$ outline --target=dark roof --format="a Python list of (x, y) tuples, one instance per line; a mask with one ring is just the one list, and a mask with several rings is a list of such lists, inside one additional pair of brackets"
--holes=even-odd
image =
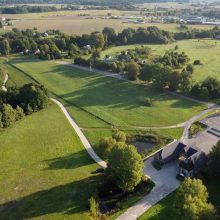
[(202, 169), (206, 164), (207, 160), (207, 158), (204, 152), (200, 151), (196, 151), (196, 153), (195, 153), (185, 160), (180, 162), (179, 165), (181, 167), (189, 171), (194, 170), (194, 171), (198, 171)]
[(164, 159), (172, 155), (174, 155), (178, 156), (179, 153), (183, 150), (186, 145), (178, 141), (176, 141), (174, 142), (169, 145), (168, 145), (165, 147), (164, 148), (161, 153), (161, 159)]

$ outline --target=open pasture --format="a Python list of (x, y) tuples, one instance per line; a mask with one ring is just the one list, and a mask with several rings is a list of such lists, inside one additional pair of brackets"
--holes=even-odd
[[(202, 65), (196, 66), (193, 75), (194, 80), (199, 81), (204, 80), (207, 76), (211, 76), (215, 77), (220, 80), (220, 41), (216, 40), (203, 39), (197, 40), (198, 39), (195, 39), (191, 40), (184, 40), (165, 45), (144, 45), (150, 47), (152, 50), (152, 55), (159, 56), (157, 55), (162, 55), (164, 54), (166, 50), (173, 50), (176, 45), (179, 47), (178, 52), (185, 52), (190, 58), (192, 63), (197, 59), (201, 60)], [(118, 54), (122, 51), (124, 50), (133, 49), (138, 46), (141, 46), (139, 45), (125, 45), (127, 46), (123, 46), (113, 47), (108, 49), (102, 52), (102, 58), (106, 55), (114, 56)]]
[(0, 166), (1, 170), (0, 175), (0, 219), (74, 219), (78, 220), (83, 219), (89, 219), (88, 204), (88, 200), (96, 187), (98, 182), (98, 176), (89, 174), (98, 167), (89, 156), (75, 133), (61, 111), (55, 104), (51, 104), (49, 107), (39, 112), (26, 117), (12, 126), (0, 132)]
[[(156, 93), (147, 87), (115, 79), (98, 74), (86, 72), (72, 67), (58, 64), (52, 61), (22, 60), (13, 62), (16, 67), (27, 73), (44, 85), (51, 91), (53, 92), (71, 105), (75, 105), (97, 117), (108, 124), (120, 127), (151, 126), (159, 127), (160, 126), (167, 126), (177, 124), (185, 121), (205, 108), (203, 105), (163, 93)], [(154, 99), (152, 107), (146, 107), (143, 100), (148, 97)]]

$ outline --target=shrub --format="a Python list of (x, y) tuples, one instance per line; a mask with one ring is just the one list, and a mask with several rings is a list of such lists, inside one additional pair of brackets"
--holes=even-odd
[(23, 109), (21, 107), (17, 106), (16, 109), (16, 121), (21, 120), (25, 115)]
[(201, 61), (199, 60), (195, 60), (194, 63), (194, 65), (201, 65)]
[(146, 106), (152, 106), (153, 102), (154, 101), (150, 98), (145, 98), (144, 102)]
[(111, 137), (105, 137), (101, 139), (100, 140), (98, 146), (98, 150), (100, 154), (101, 157), (103, 158), (107, 158), (113, 147), (116, 144), (116, 140)]
[(97, 202), (94, 197), (91, 197), (89, 200), (90, 212), (91, 216), (95, 218), (98, 216), (99, 211), (99, 207)]
[(16, 121), (16, 110), (14, 110), (10, 104), (3, 104), (1, 107), (1, 120), (3, 127), (8, 127)]
[(126, 140), (126, 134), (123, 132), (116, 129), (112, 131), (114, 132), (113, 133), (112, 137), (118, 142), (125, 142)]

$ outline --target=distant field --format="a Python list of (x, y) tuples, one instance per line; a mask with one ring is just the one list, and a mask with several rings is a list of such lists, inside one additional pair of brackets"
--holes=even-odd
[[(31, 13), (27, 14), (7, 15), (0, 15), (8, 18), (17, 19), (13, 21), (13, 26), (7, 27), (6, 26), (5, 30), (1, 29), (0, 31), (3, 32), (11, 29), (15, 27), (21, 29), (37, 27), (39, 31), (45, 31), (49, 29), (58, 29), (66, 33), (79, 35), (96, 31), (102, 31), (104, 27), (110, 27), (114, 28), (117, 33), (128, 27), (136, 28), (141, 27), (156, 26), (159, 28), (175, 32), (180, 30), (178, 29), (179, 25), (177, 24), (166, 24), (154, 23), (140, 24), (124, 23), (120, 20), (112, 19), (105, 19), (105, 18), (109, 12), (113, 15), (140, 15), (138, 11), (130, 11), (108, 10), (84, 10), (82, 11), (65, 11), (42, 13)], [(194, 25), (189, 25), (189, 28), (210, 29), (214, 26)], [(89, 16), (77, 16), (80, 14), (86, 14)]]
[[(211, 76), (215, 77), (220, 80), (220, 41), (214, 40), (202, 39), (204, 40), (198, 40), (192, 39), (194, 40), (186, 40), (175, 42), (171, 44), (163, 45), (145, 45), (147, 46), (151, 48), (152, 48), (152, 53), (155, 55), (162, 55), (164, 54), (166, 50), (174, 49), (175, 45), (179, 46), (178, 52), (184, 52), (191, 58), (191, 62), (192, 62), (197, 59), (201, 60), (201, 61), (203, 65), (195, 67), (195, 71), (193, 74), (194, 80), (199, 81), (204, 80), (207, 76)], [(125, 46), (113, 47), (102, 52), (102, 57), (103, 57), (108, 54), (109, 55), (114, 56), (122, 51), (122, 50), (133, 49), (139, 45), (127, 45)]]
[(98, 177), (90, 174), (90, 172), (95, 170), (97, 166), (89, 156), (63, 114), (55, 104), (51, 104), (48, 108), (25, 118), (6, 130), (0, 132), (0, 206), (0, 219), (74, 219), (78, 220), (85, 219), (90, 219), (88, 209), (88, 200), (98, 182)]
[[(140, 126), (164, 126), (176, 124), (185, 121), (205, 108), (202, 105), (162, 93), (161, 94), (155, 93), (149, 88), (124, 81), (122, 81), (107, 77), (97, 74), (93, 74), (66, 66), (57, 64), (55, 62), (29, 61), (22, 61), (14, 62), (14, 65), (26, 72), (43, 84), (51, 91), (57, 94), (71, 105), (76, 105), (106, 122), (115, 125), (123, 127)], [(154, 105), (151, 107), (146, 107), (143, 103), (144, 98), (151, 97), (154, 101)], [(83, 125), (94, 126), (86, 121), (84, 121)], [(78, 122), (82, 127), (82, 119)]]

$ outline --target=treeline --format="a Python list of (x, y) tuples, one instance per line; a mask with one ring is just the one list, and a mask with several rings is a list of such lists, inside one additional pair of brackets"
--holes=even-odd
[[(129, 28), (124, 30), (118, 34), (115, 33), (114, 29), (110, 28), (106, 28), (101, 32), (94, 32), (90, 34), (85, 34), (81, 36), (76, 36), (68, 35), (64, 34), (59, 31), (48, 31), (48, 33), (39, 33), (36, 29), (32, 29), (22, 30), (14, 29), (10, 32), (3, 34), (0, 38), (0, 47), (1, 55), (7, 55), (11, 53), (19, 53), (23, 52), (27, 54), (33, 53), (38, 54), (40, 59), (46, 59), (53, 58), (57, 59), (61, 58), (61, 52), (65, 51), (68, 57), (78, 56), (81, 54), (90, 53), (95, 50), (99, 49), (100, 50), (104, 49), (111, 45), (120, 45), (142, 43), (156, 43), (158, 44), (167, 43), (172, 40), (169, 32), (160, 30), (156, 27), (149, 27), (146, 29), (140, 29), (136, 30)], [(48, 37), (47, 38), (48, 34), (54, 35), (52, 37)], [(85, 48), (85, 47), (89, 45), (89, 48)]]
[(38, 55), (40, 59), (58, 59), (62, 57), (69, 58), (92, 53), (97, 50), (102, 50), (114, 45), (141, 44), (165, 44), (173, 41), (179, 39), (204, 38), (214, 37), (220, 35), (220, 30), (217, 26), (211, 30), (192, 30), (174, 34), (167, 31), (161, 30), (153, 26), (151, 27), (134, 29), (130, 28), (124, 29), (121, 33), (116, 33), (114, 29), (110, 28), (104, 28), (102, 32), (94, 32), (90, 34), (84, 34), (81, 36), (75, 36), (62, 33), (58, 30), (49, 30), (44, 33), (40, 33), (35, 29), (19, 30), (15, 28), (11, 31), (0, 36), (0, 49), (1, 55), (7, 55), (11, 53), (17, 53), (34, 54)]
[(29, 115), (42, 109), (46, 107), (47, 107), (49, 99), (48, 100), (48, 95), (47, 91), (43, 86), (34, 84), (27, 84), (19, 88), (13, 87), (8, 88), (7, 92), (1, 91), (0, 92), (0, 127), (4, 128), (8, 127), (13, 124), (17, 121), (22, 119), (25, 115)]
[(83, 5), (87, 5), (106, 6), (115, 6), (124, 5), (124, 6), (128, 5), (144, 3), (149, 2), (167, 2), (167, 0), (119, 0), (121, 1), (113, 0), (2, 0), (1, 3), (2, 4), (46, 4), (44, 3), (51, 4), (70, 4)]
[(57, 11), (57, 8), (53, 6), (32, 6), (26, 5), (22, 5), (20, 6), (8, 7), (4, 7), (0, 8), (0, 13), (5, 14), (18, 14), (33, 13), (37, 13), (46, 12)]

